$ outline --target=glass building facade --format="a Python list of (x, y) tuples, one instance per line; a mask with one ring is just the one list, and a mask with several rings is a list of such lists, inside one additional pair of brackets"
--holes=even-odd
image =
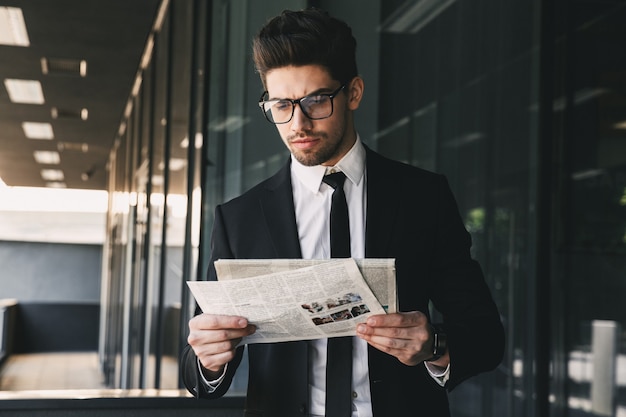
[[(165, 0), (150, 37), (108, 165), (110, 202), (103, 272), (100, 356), (108, 385), (121, 388), (178, 388), (177, 357), (186, 340), (187, 323), (194, 309), (185, 281), (205, 279), (214, 206), (238, 195), (275, 172), (287, 160), (287, 152), (274, 127), (265, 121), (256, 104), (263, 88), (251, 62), (251, 38), (267, 19), (287, 9), (317, 6), (348, 22), (356, 36), (359, 71), (365, 82), (365, 98), (355, 117), (361, 140), (384, 155), (447, 175), (473, 242), (473, 254), (481, 264), (505, 325), (507, 340), (505, 359), (495, 371), (468, 380), (450, 394), (452, 413), (455, 417), (525, 416), (626, 416), (626, 344), (623, 329), (626, 319), (626, 200), (626, 5), (624, 1), (552, 0), (343, 0), (339, 1)], [(245, 395), (246, 372), (240, 372), (229, 395)]]

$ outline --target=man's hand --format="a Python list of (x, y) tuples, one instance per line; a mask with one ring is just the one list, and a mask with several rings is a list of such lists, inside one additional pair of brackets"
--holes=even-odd
[(243, 337), (254, 333), (256, 329), (254, 325), (249, 324), (245, 317), (219, 315), (201, 314), (196, 316), (189, 321), (189, 326), (190, 332), (187, 340), (203, 367), (209, 371), (204, 374), (209, 379), (216, 379), (223, 371), (225, 364), (231, 361), (235, 355), (235, 348)]
[[(432, 330), (425, 315), (418, 311), (403, 313), (396, 313), (384, 315), (371, 315), (366, 322), (357, 325), (357, 336), (368, 342), (372, 346), (379, 350), (395, 357), (405, 365), (414, 366), (432, 357), (432, 351), (433, 341)], [(445, 368), (449, 362), (448, 352), (433, 364)]]

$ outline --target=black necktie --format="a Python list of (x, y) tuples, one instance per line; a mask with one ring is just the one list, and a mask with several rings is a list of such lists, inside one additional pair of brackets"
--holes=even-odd
[[(352, 414), (351, 397), (352, 355), (352, 337), (337, 337), (328, 339), (326, 382), (326, 417), (348, 417)], [(331, 207), (330, 224), (331, 258), (350, 258), (350, 237), (348, 209), (343, 187), (346, 178), (342, 171), (324, 176), (323, 181), (334, 188)]]

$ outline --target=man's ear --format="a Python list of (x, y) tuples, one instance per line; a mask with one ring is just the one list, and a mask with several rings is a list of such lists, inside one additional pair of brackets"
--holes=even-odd
[(346, 92), (348, 99), (348, 108), (351, 110), (356, 110), (359, 106), (361, 100), (362, 100), (364, 89), (364, 84), (363, 79), (359, 76), (355, 76), (348, 84), (346, 88)]

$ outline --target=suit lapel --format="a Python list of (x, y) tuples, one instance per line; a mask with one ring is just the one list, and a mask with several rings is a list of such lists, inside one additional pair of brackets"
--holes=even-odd
[(367, 185), (367, 212), (365, 242), (365, 249), (366, 257), (387, 257), (391, 237), (397, 222), (402, 220), (397, 216), (399, 194), (396, 183), (391, 183), (388, 179), (393, 170), (392, 164), (385, 164), (386, 160), (380, 155), (366, 147)]
[(291, 176), (290, 169), (290, 161), (285, 166), (267, 182), (266, 192), (261, 196), (260, 201), (263, 217), (265, 219), (276, 253), (276, 258), (302, 258), (295, 215), (295, 211), (292, 194)]

